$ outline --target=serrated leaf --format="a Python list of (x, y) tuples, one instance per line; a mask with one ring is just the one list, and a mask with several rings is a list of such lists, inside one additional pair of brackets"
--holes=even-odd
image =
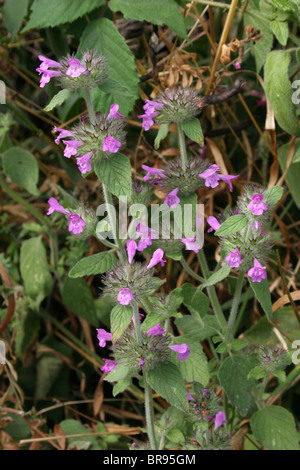
[(49, 4), (49, 0), (34, 0), (34, 1), (31, 7), (31, 11), (30, 20), (22, 31), (23, 32), (36, 27), (44, 28), (49, 26), (51, 27), (73, 21), (91, 11), (105, 4), (105, 0), (72, 0), (71, 2), (68, 0), (51, 0), (51, 4)]
[(198, 341), (192, 340), (183, 335), (175, 339), (176, 344), (188, 344), (190, 351), (188, 358), (183, 360), (179, 360), (176, 352), (172, 351), (172, 361), (176, 364), (180, 371), (184, 379), (189, 382), (197, 382), (201, 383), (204, 387), (208, 385), (209, 379), (209, 375), (207, 358), (203, 351), (201, 344)]
[(59, 91), (51, 100), (48, 105), (43, 109), (47, 112), (48, 112), (55, 108), (56, 106), (60, 106), (62, 104), (70, 97), (72, 92), (71, 91), (67, 89), (62, 89), (64, 90)]
[(224, 389), (233, 406), (237, 407), (241, 411), (242, 416), (246, 416), (250, 409), (253, 403), (252, 390), (254, 383), (252, 379), (248, 380), (248, 375), (252, 367), (251, 365), (251, 361), (246, 357), (236, 355), (226, 358), (220, 367), (218, 374), (220, 384)]
[(124, 39), (112, 22), (105, 17), (100, 20), (91, 22), (83, 32), (79, 46), (78, 53), (79, 57), (86, 49), (96, 50), (99, 54), (103, 54), (108, 60), (107, 68), (108, 72), (108, 82), (117, 83), (120, 89), (125, 89), (125, 92), (115, 94), (114, 92), (109, 94), (98, 89), (93, 90), (97, 96), (97, 103), (93, 100), (96, 105), (96, 111), (108, 112), (111, 104), (117, 102), (120, 106), (120, 112), (125, 115), (131, 111), (135, 102), (138, 97), (138, 87), (139, 79), (135, 67), (134, 56), (126, 44)]
[(228, 277), (229, 274), (231, 269), (228, 263), (226, 261), (221, 268), (217, 271), (212, 274), (201, 286), (201, 289), (204, 289), (206, 287), (212, 286)]
[(71, 311), (71, 312), (80, 317), (85, 319), (89, 323), (94, 326), (98, 327), (98, 321), (95, 304), (89, 287), (83, 279), (71, 279), (67, 277), (64, 281), (62, 288), (62, 297), (63, 301), (66, 305)]
[(269, 376), (269, 373), (260, 366), (256, 366), (250, 371), (248, 375), (248, 379), (253, 378), (254, 380), (258, 380)]
[(288, 22), (276, 21), (271, 21), (270, 24), (271, 29), (273, 32), (275, 36), (281, 45), (286, 46), (289, 34)]
[(254, 413), (250, 423), (253, 434), (260, 443), (269, 450), (299, 450), (299, 445), (297, 433), (293, 416), (283, 407), (271, 405), (273, 406), (268, 406)]
[(187, 38), (186, 34), (183, 15), (179, 10), (178, 6), (174, 0), (163, 0), (163, 3), (159, 0), (139, 0), (138, 2), (135, 0), (111, 0), (108, 7), (113, 11), (121, 11), (126, 19), (135, 19), (141, 21), (145, 20), (152, 23), (160, 25), (165, 24), (175, 31), (180, 37)]
[(242, 214), (237, 214), (230, 217), (222, 223), (218, 230), (214, 233), (218, 236), (225, 236), (231, 235), (240, 231), (247, 225), (248, 220), (246, 216)]
[(196, 319), (200, 321), (200, 317), (204, 317), (208, 311), (209, 305), (209, 299), (200, 289), (195, 287), (187, 283), (182, 286), (183, 304), (189, 309), (192, 314), (196, 314)]
[(264, 192), (264, 201), (268, 206), (269, 207), (275, 206), (280, 200), (284, 192), (284, 190), (282, 187), (278, 186), (273, 186), (268, 190)]
[(205, 145), (204, 144), (204, 138), (201, 125), (199, 119), (195, 118), (192, 118), (192, 119), (185, 121), (182, 122), (182, 128), (187, 137), (196, 142), (201, 146)]
[[(86, 427), (77, 420), (73, 419), (68, 419), (60, 422), (61, 429), (62, 429), (65, 435), (76, 436), (74, 437), (68, 437), (68, 447), (72, 448), (76, 447), (77, 449), (102, 450), (106, 450), (106, 445), (102, 444), (98, 436), (92, 435), (92, 430), (87, 429)], [(84, 435), (87, 434), (87, 436)]]
[(105, 184), (111, 193), (118, 197), (122, 196), (131, 197), (132, 190), (131, 167), (129, 159), (124, 155), (120, 153), (117, 153), (108, 158), (103, 159), (96, 162), (95, 167), (95, 172), (101, 182)]
[(267, 1), (277, 9), (285, 11), (294, 11), (294, 7), (293, 6), (289, 0), (269, 0)]
[(69, 277), (73, 278), (84, 277), (82, 276), (101, 274), (111, 269), (111, 267), (115, 265), (118, 261), (116, 257), (113, 253), (107, 251), (93, 255), (83, 258), (77, 262), (69, 272)]
[(125, 391), (131, 384), (131, 380), (129, 379), (124, 379), (122, 380), (121, 380), (116, 384), (113, 387), (113, 392), (112, 392), (114, 397), (115, 397), (119, 394)]
[(109, 372), (105, 378), (106, 381), (111, 382), (117, 382), (121, 380), (127, 380), (132, 374), (131, 375), (132, 370), (130, 370), (130, 366), (126, 367), (122, 364), (117, 364), (115, 368), (110, 372)]
[(15, 183), (28, 191), (32, 194), (36, 196), (40, 194), (37, 188), (37, 185), (39, 177), (39, 171), (37, 162), (33, 155), (29, 152), (19, 147), (10, 147), (3, 155), (3, 168), (6, 175), (10, 178), (13, 183)]
[(166, 363), (162, 363), (157, 366), (153, 369), (147, 372), (147, 381), (150, 386), (162, 397), (175, 407), (184, 411), (187, 411), (188, 407), (188, 403), (186, 390), (185, 383), (180, 372), (178, 368), (175, 364), (170, 362)]
[(49, 268), (46, 255), (46, 250), (40, 237), (36, 237), (22, 242), (20, 257), (20, 269), (22, 278), (24, 282), (25, 292), (26, 294), (40, 302), (51, 292), (52, 284), (52, 279)]
[(13, 37), (17, 34), (22, 24), (23, 19), (27, 13), (29, 0), (22, 0), (21, 2), (18, 0), (6, 0), (4, 3), (2, 12), (4, 24)]
[[(192, 338), (196, 338), (198, 341), (202, 341), (211, 336), (216, 334), (216, 329), (218, 330), (218, 324), (216, 320), (215, 328), (211, 327), (212, 326), (206, 324), (206, 318), (212, 316), (205, 315), (202, 320), (201, 325), (193, 316), (185, 315), (181, 318), (177, 318), (175, 321), (176, 326), (181, 330), (188, 336)], [(215, 319), (214, 317), (211, 318)]]
[(154, 144), (155, 149), (158, 149), (160, 145), (160, 143), (168, 134), (170, 126), (170, 123), (165, 123), (161, 124), (157, 135), (155, 139)]
[(269, 285), (267, 279), (264, 279), (260, 282), (253, 282), (249, 277), (249, 281), (252, 289), (255, 295), (255, 296), (261, 305), (268, 319), (270, 320), (272, 316), (272, 305), (270, 292)]
[(117, 304), (113, 309), (111, 313), (111, 325), (112, 341), (115, 342), (123, 333), (127, 328), (131, 320), (133, 313), (132, 307), (119, 304)]
[(281, 128), (290, 134), (295, 135), (300, 135), (300, 127), (298, 123), (297, 110), (296, 106), (293, 102), (292, 97), (293, 93), (288, 71), (290, 60), (290, 53), (287, 51), (280, 51), (273, 51), (269, 54), (265, 66), (265, 85), (266, 95), (274, 112), (276, 119)]

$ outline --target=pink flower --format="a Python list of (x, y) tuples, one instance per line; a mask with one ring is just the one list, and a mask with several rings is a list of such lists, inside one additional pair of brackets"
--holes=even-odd
[(140, 223), (138, 223), (136, 227), (136, 238), (140, 238), (139, 243), (138, 241), (137, 251), (143, 251), (147, 246), (151, 246), (152, 245), (151, 234), (153, 233), (153, 229), (151, 229), (147, 227)]
[(248, 272), (248, 276), (252, 278), (252, 282), (261, 282), (262, 280), (267, 278), (266, 267), (262, 266), (256, 258), (254, 260), (254, 267), (250, 268)]
[(69, 221), (70, 221), (68, 229), (69, 231), (75, 233), (73, 234), (78, 234), (82, 232), (83, 231), (83, 227), (87, 225), (86, 224), (77, 214), (69, 214), (68, 217)]
[(194, 401), (195, 403), (195, 399), (190, 395), (188, 391), (187, 392), (187, 397), (189, 401)]
[(172, 191), (165, 197), (164, 202), (165, 204), (169, 205), (170, 208), (174, 208), (180, 203), (180, 199), (177, 195), (179, 188), (177, 188)]
[(152, 117), (154, 117), (154, 115), (143, 114), (136, 117), (143, 119), (142, 126), (145, 130), (147, 132), (154, 123)]
[(148, 100), (146, 98), (145, 103), (146, 103), (143, 107), (143, 108), (148, 116), (150, 116), (156, 113), (156, 110), (159, 109), (163, 108), (163, 104), (154, 101)]
[(252, 195), (252, 201), (248, 204), (247, 209), (251, 211), (253, 215), (262, 215), (264, 211), (268, 209), (266, 204), (263, 201), (264, 195), (260, 193), (257, 193)]
[(70, 158), (72, 156), (76, 155), (77, 151), (77, 147), (81, 146), (82, 144), (82, 142), (80, 141), (76, 141), (72, 140), (68, 141), (63, 140), (63, 142), (66, 146), (64, 151), (64, 155), (66, 158)]
[(236, 70), (237, 70), (241, 69), (241, 65), (240, 62), (236, 61), (232, 63), (234, 64), (233, 65)]
[(110, 108), (110, 111), (107, 117), (107, 119), (116, 119), (123, 120), (125, 116), (119, 113), (118, 114), (119, 105), (117, 104), (112, 104)]
[(113, 360), (103, 358), (103, 359), (105, 362), (105, 364), (101, 367), (101, 371), (108, 372), (106, 373), (113, 371), (117, 364), (117, 362)]
[(41, 74), (42, 72), (42, 76), (40, 82), (40, 87), (42, 88), (48, 83), (49, 83), (51, 78), (54, 77), (62, 75), (60, 71), (50, 70), (43, 70), (39, 68), (35, 69)]
[(259, 230), (261, 234), (266, 233), (264, 232), (266, 231), (262, 230), (262, 225), (256, 220), (255, 220), (253, 225), (252, 226), (251, 230), (252, 230), (253, 233), (255, 229), (256, 230)]
[(99, 346), (101, 347), (105, 347), (107, 341), (111, 341), (111, 333), (107, 332), (103, 329), (97, 329), (97, 338), (99, 341)]
[(199, 155), (201, 159), (204, 159), (205, 157), (205, 153), (207, 149), (207, 147), (208, 146), (204, 145), (201, 150)]
[(147, 173), (144, 177), (144, 182), (148, 181), (152, 176), (156, 177), (156, 178), (149, 182), (156, 184), (157, 180), (164, 177), (164, 170), (150, 167), (145, 165), (142, 165), (142, 169), (144, 169)]
[(211, 216), (210, 215), (207, 219), (207, 223), (209, 224), (211, 228), (207, 230), (210, 232), (214, 230), (216, 231), (221, 225), (215, 217)]
[(94, 153), (90, 152), (75, 160), (78, 166), (79, 170), (82, 174), (85, 174), (87, 172), (91, 171), (92, 168), (90, 163), (89, 162), (93, 154)]
[(237, 268), (242, 262), (241, 254), (240, 253), (238, 249), (237, 248), (228, 254), (228, 255), (225, 259), (231, 268)]
[(119, 291), (117, 298), (117, 299), (121, 305), (128, 305), (134, 298), (129, 288), (124, 288)]
[(60, 141), (60, 139), (67, 138), (65, 137), (70, 137), (72, 135), (71, 131), (63, 129), (57, 128), (59, 127), (54, 126), (53, 131), (55, 132), (59, 132), (59, 134), (55, 140), (55, 143), (58, 145)]
[(185, 246), (186, 250), (190, 250), (196, 252), (194, 253), (198, 253), (200, 248), (200, 245), (196, 242), (196, 238), (185, 238), (181, 239), (181, 242), (185, 244)]
[(205, 186), (208, 187), (215, 188), (219, 183), (219, 176), (216, 171), (220, 171), (220, 167), (218, 165), (214, 164), (213, 164), (204, 172), (198, 175), (200, 178), (205, 179)]
[(135, 240), (129, 239), (128, 239), (126, 244), (126, 248), (128, 255), (128, 260), (131, 265), (132, 262), (134, 257), (137, 250), (137, 244)]
[(39, 69), (43, 70), (43, 71), (48, 69), (50, 67), (57, 68), (61, 68), (62, 66), (59, 62), (52, 60), (44, 56), (40, 55), (39, 54), (38, 58), (41, 62)]
[(178, 353), (178, 359), (181, 360), (187, 359), (190, 353), (190, 350), (188, 345), (184, 343), (180, 345), (178, 345), (168, 346), (168, 348)]
[(61, 206), (55, 198), (51, 197), (48, 201), (48, 202), (50, 206), (49, 211), (48, 209), (47, 215), (49, 215), (53, 213), (54, 211), (57, 212), (65, 214), (68, 214), (68, 211), (62, 206)]
[(223, 423), (227, 423), (226, 418), (225, 412), (221, 411), (217, 413), (215, 419), (215, 423), (214, 430), (216, 430), (221, 426), (225, 424)]
[(160, 327), (159, 323), (158, 325), (156, 325), (152, 328), (147, 331), (147, 336), (153, 336), (162, 335), (166, 332)]
[(149, 269), (160, 263), (162, 267), (165, 265), (166, 261), (162, 259), (164, 255), (164, 251), (163, 250), (159, 248), (154, 252), (152, 257), (147, 267), (147, 269)]
[(66, 75), (73, 77), (71, 78), (75, 78), (79, 77), (82, 73), (86, 71), (86, 70), (79, 60), (74, 58), (72, 58), (68, 60), (69, 67), (66, 72)]
[(209, 391), (209, 389), (204, 389), (202, 395), (205, 396)]
[(111, 136), (108, 136), (103, 142), (103, 151), (108, 151), (111, 153), (117, 153), (119, 149), (121, 146), (121, 142)]
[(140, 359), (139, 362), (139, 367), (143, 367), (145, 363), (146, 362), (142, 359)]
[(219, 179), (220, 179), (224, 181), (229, 185), (230, 189), (231, 193), (233, 189), (232, 185), (231, 180), (234, 179), (238, 178), (240, 175), (219, 175)]

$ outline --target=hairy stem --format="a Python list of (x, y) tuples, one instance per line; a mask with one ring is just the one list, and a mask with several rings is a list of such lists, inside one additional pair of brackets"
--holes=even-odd
[(230, 343), (232, 339), (238, 311), (238, 306), (239, 306), (242, 289), (244, 276), (244, 272), (240, 271), (237, 281), (236, 285), (235, 290), (233, 301), (229, 318), (228, 323), (225, 339), (226, 344)]
[(180, 261), (183, 267), (190, 276), (197, 280), (201, 283), (202, 283), (206, 280), (204, 278), (200, 276), (191, 269), (184, 258), (183, 256)]
[(187, 153), (186, 149), (185, 140), (183, 129), (181, 123), (177, 123), (178, 140), (182, 164), (182, 169), (185, 170), (187, 166)]
[(155, 436), (154, 425), (154, 420), (153, 403), (152, 392), (151, 388), (147, 382), (146, 378), (146, 374), (144, 372), (144, 378), (145, 400), (146, 421), (147, 425), (147, 431), (149, 439), (151, 450), (156, 450), (157, 448)]

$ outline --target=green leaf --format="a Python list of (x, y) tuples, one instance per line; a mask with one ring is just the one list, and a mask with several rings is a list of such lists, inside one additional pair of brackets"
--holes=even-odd
[(113, 387), (113, 392), (112, 392), (114, 397), (115, 397), (119, 394), (125, 391), (131, 384), (131, 380), (129, 379), (124, 379), (122, 380), (121, 380), (116, 384)]
[(170, 123), (162, 123), (160, 127), (157, 135), (155, 139), (154, 144), (155, 149), (158, 149), (160, 145), (160, 142), (167, 136), (169, 131)]
[(185, 437), (182, 432), (178, 429), (174, 428), (167, 434), (167, 439), (171, 441), (173, 443), (180, 444), (184, 444), (185, 442)]
[(4, 24), (13, 37), (17, 34), (21, 26), (23, 18), (25, 17), (27, 13), (29, 0), (22, 0), (21, 2), (18, 0), (6, 0), (4, 3), (2, 12)]
[(250, 371), (248, 375), (248, 379), (253, 378), (254, 380), (258, 380), (269, 376), (269, 373), (264, 369), (260, 366), (256, 366)]
[(286, 380), (286, 374), (284, 370), (282, 370), (278, 369), (278, 370), (272, 372), (273, 375), (278, 378), (281, 382), (285, 382)]
[(268, 206), (269, 207), (275, 206), (277, 203), (281, 198), (284, 192), (284, 190), (282, 187), (278, 186), (274, 186), (268, 190), (264, 192), (264, 201)]
[[(92, 435), (92, 430), (89, 430), (82, 424), (77, 420), (73, 419), (68, 419), (61, 422), (60, 421), (60, 425), (63, 431), (67, 435), (79, 435), (77, 436), (68, 438), (68, 447), (71, 448), (75, 447), (80, 448), (80, 443), (82, 443), (84, 449), (95, 450), (105, 450), (106, 448), (97, 437), (98, 436)], [(88, 433), (90, 435), (83, 436)]]
[(198, 288), (187, 283), (182, 286), (183, 304), (189, 309), (192, 314), (196, 314), (196, 317), (203, 317), (207, 313), (209, 306), (209, 300), (207, 296)]
[(22, 361), (25, 359), (25, 355), (27, 350), (36, 338), (40, 328), (40, 317), (30, 310), (24, 309), (21, 316), (20, 314), (16, 320), (15, 327), (15, 353), (18, 358)]
[(37, 186), (39, 175), (38, 165), (33, 155), (29, 152), (19, 147), (12, 147), (3, 154), (3, 168), (6, 175), (10, 178), (13, 183), (15, 183), (28, 191), (32, 194), (36, 196), (40, 194), (37, 188)]
[(48, 112), (55, 108), (56, 106), (60, 106), (62, 104), (66, 101), (66, 99), (70, 97), (72, 93), (71, 91), (67, 89), (62, 89), (64, 90), (59, 91), (51, 100), (48, 105), (43, 109), (47, 112)]
[[(286, 175), (285, 180), (291, 192), (293, 198), (298, 208), (300, 208), (300, 187), (299, 183), (300, 177), (300, 140), (295, 140), (295, 152), (292, 163), (289, 168)], [(286, 168), (286, 164), (288, 151), (289, 147), (289, 143), (288, 143), (281, 146), (278, 150), (278, 158), (282, 172), (284, 172)]]
[(123, 333), (127, 328), (131, 320), (133, 313), (133, 309), (129, 306), (124, 306), (118, 303), (113, 309), (111, 313), (111, 325), (112, 341), (115, 342)]
[(293, 102), (292, 97), (293, 93), (288, 71), (290, 60), (290, 53), (287, 51), (280, 51), (276, 50), (271, 52), (268, 56), (265, 66), (265, 85), (266, 95), (274, 112), (276, 119), (281, 128), (290, 134), (295, 135), (300, 135), (300, 127), (298, 123), (297, 110), (296, 106)]
[[(185, 315), (181, 318), (177, 318), (175, 321), (176, 326), (185, 333), (189, 337), (197, 339), (198, 341), (202, 341), (211, 336), (216, 334), (215, 328), (206, 325), (206, 320), (208, 316), (214, 319), (214, 317), (206, 315), (201, 319), (201, 323), (196, 320), (195, 317), (189, 315)], [(216, 328), (218, 329), (218, 323), (215, 324)]]
[(123, 364), (117, 364), (115, 368), (110, 372), (109, 372), (105, 378), (106, 381), (111, 382), (116, 382), (127, 379), (132, 375), (131, 373), (132, 371), (129, 366), (125, 367), (124, 366)]
[(201, 146), (205, 145), (204, 144), (204, 138), (201, 125), (199, 119), (195, 118), (192, 118), (191, 120), (185, 121), (182, 122), (182, 126), (183, 130), (187, 137), (196, 142)]
[(224, 389), (233, 406), (237, 407), (242, 415), (242, 416), (246, 416), (250, 409), (253, 403), (253, 399), (251, 393), (254, 383), (252, 379), (248, 380), (248, 374), (252, 368), (250, 360), (246, 357), (236, 355), (226, 358), (219, 370), (218, 377), (221, 385)]
[(53, 354), (41, 354), (37, 362), (37, 374), (35, 392), (35, 400), (43, 399), (47, 396), (52, 386), (59, 376), (61, 370), (63, 366), (63, 362), (60, 358)]
[(222, 223), (218, 230), (214, 233), (218, 236), (226, 236), (234, 234), (242, 230), (247, 224), (248, 220), (246, 216), (242, 214), (237, 214), (230, 217)]
[(67, 277), (64, 281), (62, 288), (62, 297), (63, 301), (70, 310), (76, 315), (80, 317), (85, 319), (89, 323), (94, 326), (98, 327), (98, 321), (95, 304), (89, 287), (83, 279), (71, 279)]
[(71, 22), (97, 8), (105, 4), (105, 0), (72, 0), (71, 2), (68, 0), (51, 0), (50, 5), (48, 0), (34, 0), (34, 1), (31, 7), (31, 13), (30, 20), (22, 31), (23, 32), (36, 27), (44, 28), (49, 26), (53, 27), (64, 23)]
[(268, 0), (268, 4), (269, 3), (275, 7), (277, 9), (290, 12), (294, 11), (294, 8), (290, 0)]
[(179, 10), (178, 6), (174, 0), (151, 0), (139, 0), (138, 2), (135, 0), (111, 0), (108, 7), (113, 11), (121, 11), (126, 19), (135, 19), (141, 21), (147, 21), (159, 25), (166, 24), (180, 36), (186, 38), (186, 34), (183, 15)]
[(167, 363), (162, 363), (157, 366), (153, 369), (147, 372), (147, 381), (150, 386), (162, 397), (166, 400), (172, 405), (181, 410), (187, 411), (188, 407), (188, 403), (186, 390), (185, 383), (180, 372), (178, 368), (175, 364), (169, 362)]
[(69, 277), (73, 278), (84, 277), (82, 276), (101, 274), (111, 269), (111, 267), (115, 265), (118, 261), (115, 255), (112, 252), (107, 251), (100, 253), (83, 258), (78, 261), (69, 272)]
[(228, 263), (226, 261), (221, 268), (216, 272), (215, 272), (201, 285), (201, 289), (203, 289), (206, 287), (214, 285), (219, 282), (228, 277), (229, 274), (231, 269)]
[(258, 411), (252, 416), (250, 424), (253, 434), (260, 443), (269, 450), (299, 450), (299, 445), (297, 433), (293, 416), (285, 408), (278, 406), (268, 406)]
[(95, 165), (95, 172), (101, 182), (105, 184), (111, 193), (118, 197), (122, 196), (131, 197), (132, 190), (131, 167), (129, 159), (125, 155), (118, 153), (108, 158), (102, 159), (97, 161)]
[(203, 351), (201, 344), (197, 341), (185, 337), (185, 335), (176, 338), (176, 344), (188, 344), (190, 349), (190, 353), (187, 359), (181, 360), (178, 359), (178, 354), (172, 350), (172, 361), (176, 364), (180, 371), (184, 379), (189, 382), (193, 382), (193, 381), (201, 383), (204, 387), (208, 385), (209, 379), (209, 375), (207, 358)]
[(270, 292), (269, 285), (267, 279), (265, 279), (260, 282), (253, 282), (249, 277), (249, 281), (252, 289), (256, 297), (260, 303), (268, 319), (271, 319), (272, 315), (272, 305)]
[(3, 429), (5, 432), (9, 434), (12, 438), (17, 440), (29, 438), (32, 436), (31, 428), (24, 418), (20, 416), (15, 413), (8, 413), (6, 414), (1, 416), (2, 420), (4, 418), (8, 418), (8, 416), (11, 420), (8, 423)]
[(52, 279), (47, 261), (46, 250), (40, 237), (36, 237), (22, 242), (20, 257), (20, 269), (22, 278), (24, 282), (25, 292), (27, 294), (32, 298), (37, 300), (37, 302), (41, 302), (51, 291), (52, 285)]
[(270, 24), (271, 29), (273, 32), (275, 36), (281, 45), (286, 46), (289, 34), (288, 22), (276, 21), (271, 21)]
[(227, 347), (226, 343), (221, 342), (216, 349), (216, 352), (221, 353), (223, 353), (227, 351)]
[(105, 17), (100, 20), (91, 22), (83, 32), (79, 46), (78, 55), (82, 54), (87, 49), (96, 50), (99, 54), (103, 54), (108, 60), (108, 78), (107, 82), (117, 83), (120, 88), (125, 90), (122, 95), (113, 93), (107, 94), (100, 90), (96, 89), (98, 104), (96, 110), (104, 112), (108, 111), (111, 104), (117, 102), (120, 106), (120, 112), (126, 115), (131, 111), (135, 102), (138, 97), (138, 87), (139, 79), (135, 67), (134, 56), (126, 44), (124, 39), (112, 22)]
[(234, 339), (231, 343), (231, 347), (233, 351), (238, 351), (246, 347), (249, 343), (247, 340), (239, 339)]

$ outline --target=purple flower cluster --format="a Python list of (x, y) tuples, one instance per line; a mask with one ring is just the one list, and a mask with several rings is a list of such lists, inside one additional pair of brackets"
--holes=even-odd
[(61, 206), (55, 198), (51, 197), (48, 201), (50, 207), (47, 213), (48, 216), (54, 212), (57, 212), (62, 213), (68, 216), (69, 224), (68, 231), (75, 233), (73, 234), (78, 234), (82, 232), (83, 231), (83, 227), (87, 224), (82, 220), (78, 214), (74, 213), (72, 213)]
[(154, 101), (148, 100), (147, 99), (143, 108), (145, 112), (144, 114), (138, 116), (138, 119), (139, 118), (143, 119), (142, 126), (145, 130), (147, 132), (154, 123), (153, 118), (158, 115), (157, 109), (159, 109), (163, 108), (163, 104)]
[(218, 186), (219, 182), (219, 180), (225, 181), (229, 186), (231, 192), (233, 189), (231, 180), (239, 177), (239, 175), (225, 175), (219, 174), (220, 170), (219, 166), (215, 164), (213, 164), (204, 172), (199, 174), (198, 176), (203, 179), (205, 180), (205, 186), (208, 187), (214, 188)]
[(60, 63), (53, 60), (47, 58), (41, 55), (37, 56), (41, 62), (40, 66), (35, 70), (39, 73), (40, 76), (42, 74), (40, 82), (40, 87), (42, 88), (48, 83), (49, 83), (51, 78), (61, 76), (61, 71), (59, 70), (50, 70), (49, 68), (59, 69), (63, 66)]

